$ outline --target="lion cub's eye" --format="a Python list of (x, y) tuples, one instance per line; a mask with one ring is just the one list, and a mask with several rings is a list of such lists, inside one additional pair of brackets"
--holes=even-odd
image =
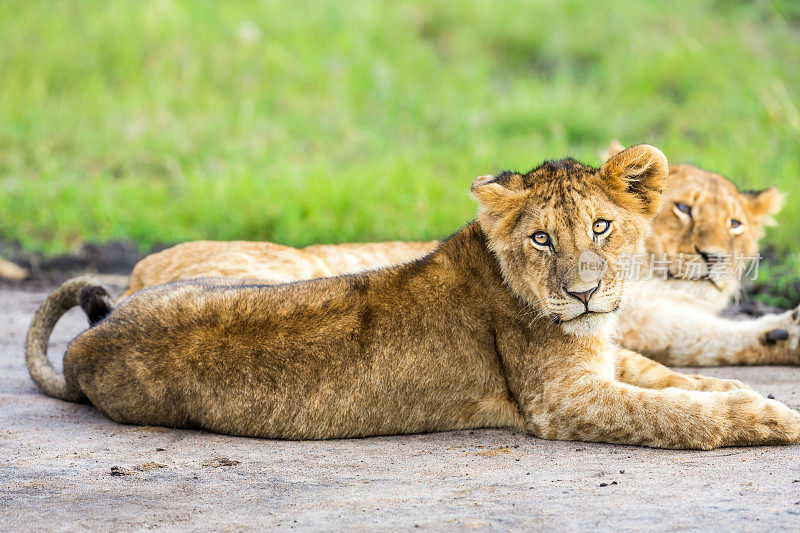
[(530, 237), (534, 245), (540, 248), (549, 249), (552, 244), (551, 238), (547, 232), (541, 231), (537, 231)]
[(739, 234), (743, 232), (744, 228), (744, 226), (742, 222), (736, 219), (731, 219), (730, 221), (730, 225), (731, 233), (734, 234)]
[(611, 222), (607, 220), (600, 219), (595, 222), (594, 223), (592, 228), (595, 236), (601, 236), (607, 233), (611, 228)]
[(689, 204), (679, 203), (675, 203), (675, 209), (681, 213), (687, 215), (691, 217), (692, 215), (692, 208)]

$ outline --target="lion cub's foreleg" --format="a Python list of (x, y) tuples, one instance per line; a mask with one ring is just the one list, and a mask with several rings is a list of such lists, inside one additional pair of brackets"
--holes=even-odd
[(642, 317), (637, 332), (623, 335), (626, 348), (638, 350), (664, 364), (672, 366), (766, 365), (800, 365), (800, 309), (776, 315), (769, 315), (753, 320), (733, 320), (719, 317), (707, 311), (686, 306), (677, 306), (671, 308), (665, 307), (657, 315), (652, 313)]
[(661, 389), (672, 387), (689, 390), (706, 391), (725, 391), (750, 388), (739, 380), (720, 379), (697, 374), (691, 375), (674, 372), (665, 366), (639, 354), (626, 350), (620, 349), (616, 356), (616, 378), (621, 382), (644, 388)]
[(529, 428), (533, 433), (545, 438), (635, 444), (665, 448), (711, 449), (722, 446), (782, 444), (800, 443), (800, 414), (777, 401), (766, 399), (750, 389), (701, 391), (684, 389), (677, 386), (716, 388), (727, 386), (709, 378), (701, 380), (673, 373), (659, 365), (651, 365), (632, 354), (623, 352), (616, 364), (616, 377), (609, 376), (603, 365), (576, 361), (558, 376), (542, 381), (538, 393), (528, 402), (522, 402)]

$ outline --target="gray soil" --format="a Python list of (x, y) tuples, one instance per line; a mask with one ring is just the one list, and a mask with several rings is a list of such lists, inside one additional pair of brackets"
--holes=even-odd
[[(23, 340), (29, 320), (47, 291), (0, 286), (0, 530), (72, 530), (211, 529), (215, 530), (286, 529), (431, 529), (686, 530), (796, 530), (800, 525), (800, 446), (723, 449), (711, 452), (670, 451), (586, 443), (546, 441), (515, 432), (492, 430), (315, 442), (287, 442), (230, 437), (203, 432), (117, 425), (89, 406), (68, 403), (43, 396), (30, 381), (23, 362)], [(708, 375), (738, 378), (796, 408), (800, 402), (800, 369), (780, 367), (705, 369)], [(52, 338), (51, 355), (58, 364), (68, 341), (86, 325), (83, 316), (74, 310), (61, 321)]]

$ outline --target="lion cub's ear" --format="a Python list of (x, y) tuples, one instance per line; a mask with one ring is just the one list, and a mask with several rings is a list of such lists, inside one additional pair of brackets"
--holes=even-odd
[(665, 155), (655, 147), (643, 144), (634, 146), (617, 154), (607, 161), (600, 169), (600, 176), (607, 184), (620, 193), (616, 199), (622, 206), (635, 211), (639, 211), (649, 216), (655, 216), (660, 209), (662, 200), (662, 192), (669, 174), (669, 167)]
[(605, 152), (600, 152), (600, 156), (603, 161), (606, 161), (610, 158), (616, 155), (625, 150), (624, 146), (616, 139), (613, 139)]
[(749, 191), (740, 193), (743, 204), (751, 219), (757, 224), (768, 226), (774, 225), (775, 222), (772, 216), (778, 213), (782, 208), (786, 201), (786, 196), (773, 186), (761, 191)]
[(493, 214), (502, 214), (508, 212), (517, 204), (519, 199), (524, 196), (523, 189), (524, 187), (522, 177), (517, 174), (504, 174), (502, 177), (503, 185), (499, 181), (500, 176), (497, 177), (489, 175), (485, 176), (480, 176), (474, 180), (471, 189), (472, 196), (488, 211)]

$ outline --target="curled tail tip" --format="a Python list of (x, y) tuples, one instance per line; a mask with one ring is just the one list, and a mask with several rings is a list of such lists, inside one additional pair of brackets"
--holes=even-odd
[(113, 301), (109, 293), (101, 286), (97, 285), (93, 285), (81, 289), (78, 297), (78, 301), (80, 306), (87, 316), (91, 327), (93, 326), (109, 315), (113, 308)]
[(66, 382), (64, 375), (57, 372), (46, 355), (51, 334), (58, 320), (70, 309), (80, 305), (89, 318), (90, 324), (94, 325), (110, 313), (112, 306), (110, 295), (99, 285), (98, 281), (89, 276), (82, 276), (67, 281), (51, 293), (36, 312), (33, 318), (27, 334), (25, 352), (26, 364), (32, 379), (45, 394), (68, 401), (83, 401), (83, 395), (80, 391), (72, 389)]

